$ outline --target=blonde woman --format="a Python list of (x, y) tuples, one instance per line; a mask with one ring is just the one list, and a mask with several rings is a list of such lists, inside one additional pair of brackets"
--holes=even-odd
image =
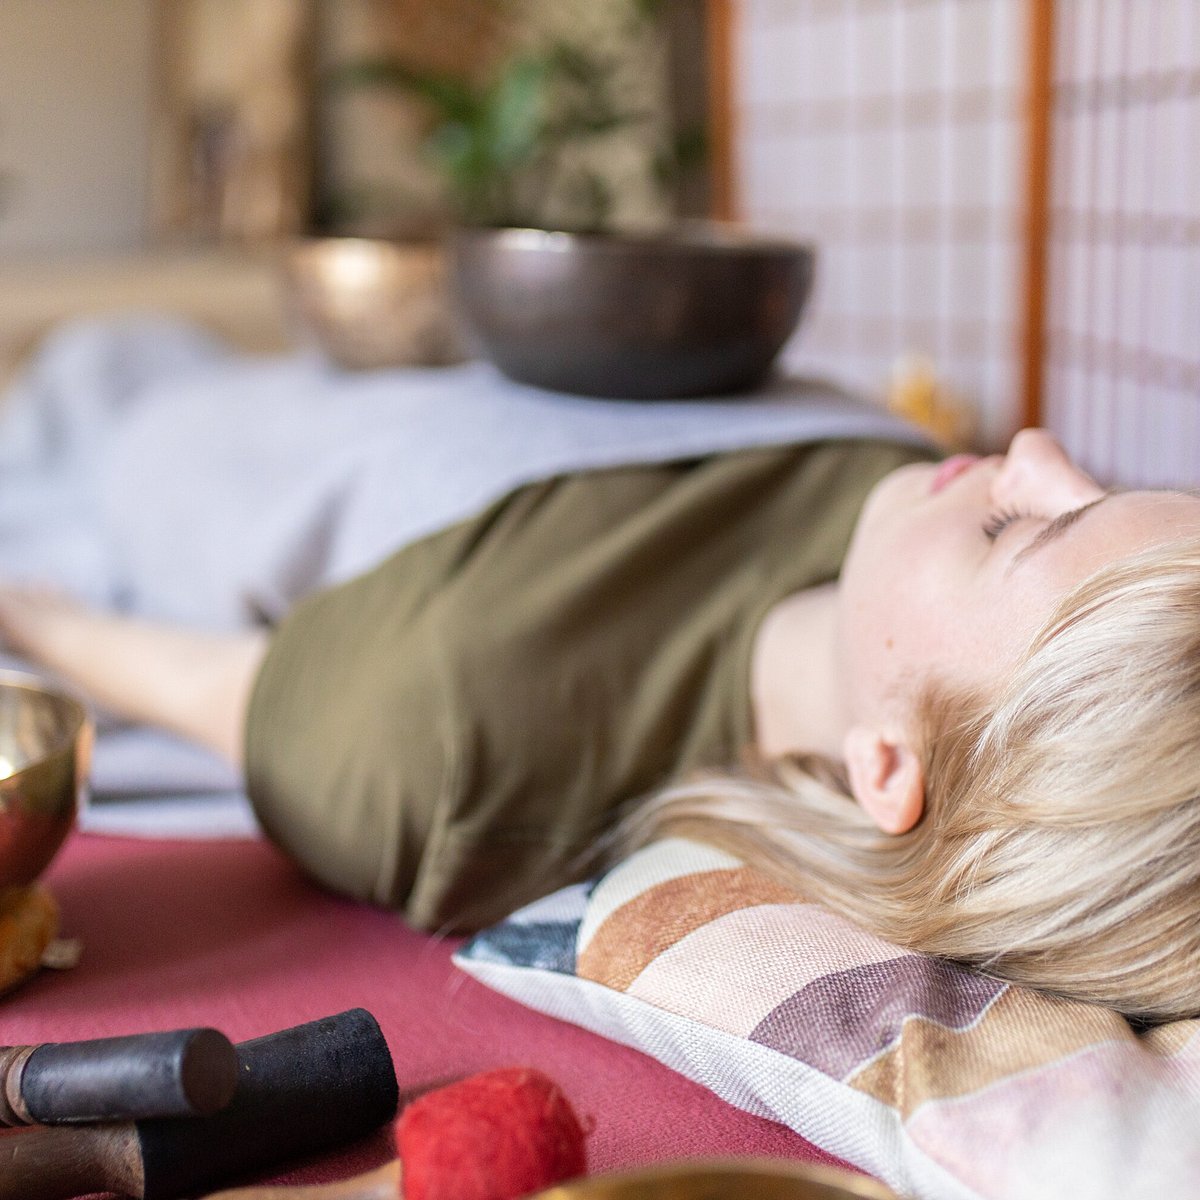
[(266, 831), (328, 885), (399, 909), (421, 927), (465, 928), (565, 881), (583, 848), (623, 819), (622, 846), (680, 827), (730, 846), (885, 937), (1020, 981), (1158, 1019), (1200, 1010), (1200, 497), (1162, 492), (1107, 492), (1074, 465), (1048, 433), (1028, 429), (1000, 456), (933, 461), (913, 448), (866, 440), (748, 450), (687, 462), (601, 471), (524, 486), (471, 521), (418, 541), (363, 577), (305, 600), (276, 632), (198, 633), (107, 615), (24, 589), (0, 592), (0, 631), (11, 648), (73, 679), (110, 709), (181, 732), (243, 764), (249, 793)]

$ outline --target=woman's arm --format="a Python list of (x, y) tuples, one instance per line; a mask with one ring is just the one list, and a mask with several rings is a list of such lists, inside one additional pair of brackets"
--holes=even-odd
[(211, 633), (197, 632), (92, 610), (58, 594), (34, 589), (0, 587), (0, 642), (27, 659), (48, 668), (86, 693), (96, 704), (130, 720), (157, 725), (219, 752), (236, 766), (242, 764), (244, 720), (250, 692), (268, 642), (266, 632)]

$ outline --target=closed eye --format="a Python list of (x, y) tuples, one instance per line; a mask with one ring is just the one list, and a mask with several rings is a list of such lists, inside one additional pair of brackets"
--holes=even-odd
[(1062, 513), (1051, 521), (1014, 554), (1005, 572), (1010, 571), (1060, 537), (1088, 513), (1114, 495), (1115, 491), (1109, 491), (1100, 497), (1075, 509)]
[(1009, 509), (997, 511), (989, 515), (982, 527), (982, 531), (986, 539), (990, 542), (995, 542), (1008, 526), (1020, 520), (1029, 518), (1033, 515), (1028, 512)]

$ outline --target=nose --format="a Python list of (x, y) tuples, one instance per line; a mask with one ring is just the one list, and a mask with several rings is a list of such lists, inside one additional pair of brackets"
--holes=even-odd
[(1052, 517), (1097, 499), (1104, 494), (1103, 489), (1088, 475), (1074, 464), (1053, 435), (1043, 429), (1025, 429), (1014, 437), (993, 481), (992, 500), (1000, 507), (1028, 510), (1038, 515)]

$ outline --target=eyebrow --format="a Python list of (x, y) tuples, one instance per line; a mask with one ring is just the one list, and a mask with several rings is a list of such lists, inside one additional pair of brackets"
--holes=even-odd
[(1058, 539), (1087, 513), (1114, 495), (1112, 490), (1097, 499), (1082, 506), (1061, 514), (1055, 518), (1013, 556), (1005, 572), (1006, 575), (1047, 545)]

